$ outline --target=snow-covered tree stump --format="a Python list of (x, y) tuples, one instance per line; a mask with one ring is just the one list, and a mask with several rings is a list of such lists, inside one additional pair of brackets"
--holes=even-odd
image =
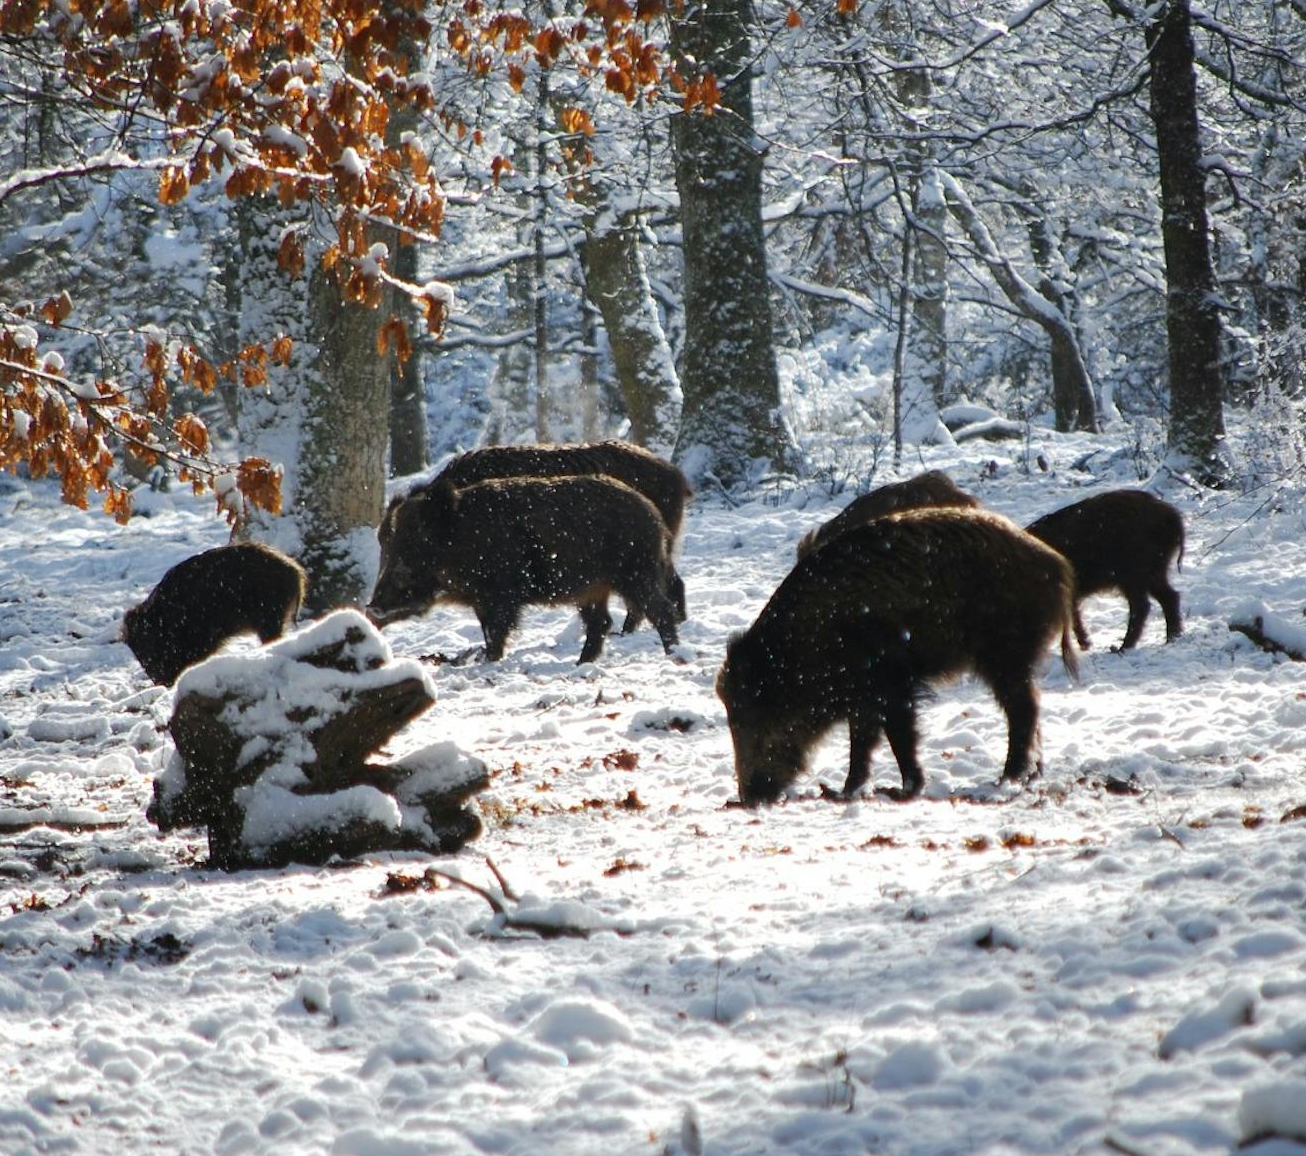
[(253, 653), (216, 656), (187, 670), (178, 682), (170, 729), (177, 749), (167, 769), (157, 779), (147, 817), (163, 831), (186, 826), (206, 826), (212, 865), (225, 870), (323, 861), (385, 850), (452, 852), (480, 833), (480, 819), (463, 805), (489, 781), (484, 764), (447, 743), (430, 746), (387, 765), (371, 757), (393, 734), (434, 703), (434, 690), (418, 662), (394, 660), (384, 639), (361, 613), (337, 611), (294, 635)]

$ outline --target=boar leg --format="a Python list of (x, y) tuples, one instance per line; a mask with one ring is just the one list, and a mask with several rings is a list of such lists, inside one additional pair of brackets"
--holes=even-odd
[(675, 609), (677, 622), (682, 623), (687, 620), (687, 609), (685, 587), (683, 579), (673, 568), (668, 585), (667, 594)]
[(1126, 594), (1129, 610), (1126, 633), (1119, 650), (1131, 650), (1138, 642), (1150, 613), (1150, 603), (1146, 590), (1136, 589)]
[[(685, 622), (687, 617), (684, 581), (676, 571), (672, 568), (666, 588), (666, 597), (671, 603), (675, 612), (675, 623)], [(638, 628), (645, 616), (651, 617), (645, 607), (638, 604), (628, 604), (628, 612), (622, 626), (622, 634), (632, 633)]]
[(657, 630), (665, 651), (669, 654), (678, 643), (677, 623), (683, 619), (672, 596), (677, 578), (673, 578), (669, 591), (665, 592), (651, 584), (642, 586), (638, 589), (622, 593), (623, 598), (631, 609), (631, 613), (639, 618), (648, 617)]
[(1038, 725), (1038, 693), (1030, 678), (991, 683), (994, 694), (1008, 721), (1008, 752), (1002, 775), (1002, 782), (1022, 782), (1029, 776), (1031, 756), (1036, 740)]
[(586, 630), (586, 638), (578, 662), (580, 664), (596, 660), (602, 652), (607, 633), (613, 622), (608, 612), (606, 599), (597, 599), (582, 603), (578, 608)]
[(1078, 601), (1076, 601), (1072, 609), (1072, 620), (1073, 630), (1080, 650), (1088, 650), (1091, 646), (1091, 641), (1083, 622)]
[(501, 660), (505, 651), (507, 638), (517, 625), (519, 608), (514, 604), (506, 602), (492, 602), (473, 607), (482, 627), (487, 661), (496, 662)]
[(670, 654), (679, 641), (677, 627), (678, 613), (673, 603), (665, 598), (661, 598), (647, 611), (657, 630), (665, 652)]
[(886, 703), (884, 727), (892, 751), (898, 764), (902, 779), (902, 788), (886, 788), (879, 792), (892, 799), (903, 801), (913, 798), (922, 790), (924, 779), (917, 752), (918, 737), (914, 702), (909, 699)]
[(869, 781), (872, 756), (883, 729), (883, 721), (879, 714), (869, 712), (864, 714), (856, 714), (849, 718), (850, 740), (849, 771), (841, 792), (842, 798), (850, 798)]
[(1151, 593), (1161, 607), (1166, 621), (1166, 642), (1173, 641), (1182, 634), (1182, 622), (1180, 610), (1180, 596), (1163, 577), (1159, 583), (1153, 587)]

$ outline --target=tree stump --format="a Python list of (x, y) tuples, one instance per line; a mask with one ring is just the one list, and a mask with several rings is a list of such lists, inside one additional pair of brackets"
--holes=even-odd
[(167, 769), (157, 779), (147, 817), (163, 831), (185, 826), (207, 827), (211, 865), (225, 870), (310, 863), (386, 850), (450, 853), (480, 833), (480, 819), (463, 805), (489, 781), (484, 764), (447, 743), (435, 744), (389, 765), (371, 758), (396, 732), (431, 706), (435, 696), (425, 673), (415, 661), (395, 661), (384, 640), (368, 620), (355, 611), (337, 611), (295, 635), (249, 655), (220, 655), (187, 670), (178, 682), (169, 727), (177, 749)]

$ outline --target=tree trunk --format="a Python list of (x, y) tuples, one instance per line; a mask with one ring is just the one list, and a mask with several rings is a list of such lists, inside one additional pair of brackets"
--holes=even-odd
[[(424, 384), (420, 370), (420, 358), (415, 349), (405, 360), (395, 355), (391, 358), (389, 420), (390, 424), (390, 473), (395, 477), (423, 472), (429, 466), (428, 428)], [(419, 284), (419, 249), (417, 243), (401, 243), (399, 232), (392, 230), (386, 238), (390, 248), (390, 268), (396, 277), (410, 284)], [(392, 149), (401, 147), (405, 138), (420, 128), (416, 107), (403, 101), (391, 100), (385, 140)], [(423, 324), (413, 303), (406, 294), (393, 294), (392, 312), (407, 326), (410, 336), (420, 331)], [(401, 36), (399, 48), (415, 71), (423, 62), (423, 48), (413, 37)], [(391, 0), (383, 8), (394, 7)]]
[(310, 575), (306, 609), (315, 612), (339, 605), (364, 602), (376, 575), (375, 531), (384, 502), (385, 456), (389, 431), (390, 360), (377, 354), (377, 332), (387, 310), (343, 303), (337, 281), (317, 269), (308, 280), (290, 278), (277, 264), (277, 244), (283, 228), (297, 222), (271, 198), (238, 204), (245, 281), (241, 298), (241, 343), (266, 342), (282, 332), (294, 340), (289, 366), (268, 365), (266, 386), (240, 391), (238, 424), (243, 453), (262, 455), (283, 466), (283, 513), (279, 518), (256, 511), (246, 529), (250, 536), (271, 542), (298, 559)]
[(1206, 209), (1205, 171), (1202, 165), (1190, 7), (1188, 0), (1166, 0), (1158, 17), (1145, 32), (1152, 61), (1150, 80), (1151, 113), (1156, 130), (1167, 285), (1167, 326), (1171, 408), (1166, 464), (1204, 484), (1218, 486), (1228, 481), (1228, 467), (1223, 456), (1223, 415), (1224, 369), (1221, 353), (1221, 328)]
[(587, 214), (583, 264), (587, 294), (601, 314), (610, 345), (619, 386), (631, 425), (630, 440), (666, 457), (674, 448), (682, 398), (671, 351), (665, 336), (645, 268), (636, 220), (617, 221), (611, 211)]
[(1050, 278), (1043, 278), (1038, 287), (1039, 291), (1067, 320), (1066, 328), (1050, 330), (1051, 356), (1051, 371), (1055, 428), (1062, 432), (1076, 430), (1095, 433), (1101, 430), (1091, 381), (1069, 317), (1070, 309), (1067, 297)]
[(602, 427), (599, 403), (599, 313), (587, 295), (581, 312), (582, 338), (582, 349), (580, 359), (580, 426), (581, 440), (586, 442), (600, 440)]
[(380, 325), (389, 314), (391, 293), (377, 308), (344, 301), (337, 278), (318, 270), (311, 280), (311, 323), (320, 335), (318, 372), (303, 396), (304, 418), (295, 511), (301, 522), (303, 546), (299, 559), (311, 576), (306, 608), (317, 613), (336, 606), (364, 603), (374, 583), (378, 559), (375, 533), (384, 509), (389, 420), (391, 357), (378, 353), (377, 342)]
[[(396, 477), (423, 472), (429, 465), (428, 435), (425, 390), (420, 371), (420, 358), (415, 350), (402, 363), (397, 356), (391, 358), (390, 423), (390, 473)], [(397, 239), (393, 244), (392, 270), (397, 277), (410, 283), (418, 283), (418, 248), (413, 244), (398, 246)], [(407, 324), (410, 334), (418, 331), (420, 324), (409, 298), (396, 294), (395, 310)]]
[(672, 135), (682, 230), (684, 274), (685, 345), (681, 377), (684, 405), (675, 456), (692, 478), (712, 477), (727, 488), (748, 482), (758, 470), (788, 470), (794, 466), (795, 450), (780, 415), (780, 391), (772, 340), (772, 320), (761, 213), (762, 154), (754, 135), (749, 50), (750, 0), (690, 0), (671, 27), (672, 50), (683, 75), (694, 76), (710, 70), (720, 86), (721, 106), (709, 116), (698, 110), (673, 116)]
[[(524, 435), (534, 435), (534, 419), (531, 402), (531, 385), (533, 366), (532, 345), (526, 335), (533, 337), (534, 314), (533, 299), (534, 274), (532, 265), (522, 260), (509, 266), (504, 273), (505, 308), (504, 318), (509, 333), (522, 335), (522, 339), (504, 346), (499, 356), (491, 391), (491, 414), (486, 437), (489, 444), (514, 444)], [(512, 202), (522, 224), (518, 230), (518, 244), (523, 247), (531, 247), (533, 231), (530, 197), (520, 191), (513, 194)], [(530, 150), (518, 142), (514, 146), (513, 163), (518, 172), (527, 173), (532, 162)]]
[(235, 395), (237, 433), (242, 455), (265, 457), (283, 469), (282, 489), (283, 515), (253, 509), (241, 530), (242, 535), (270, 543), (297, 559), (304, 548), (297, 519), (293, 516), (298, 490), (298, 454), (302, 423), (301, 390), (315, 372), (316, 349), (306, 319), (307, 279), (287, 275), (277, 264), (277, 239), (282, 231), (301, 223), (292, 211), (278, 204), (273, 197), (244, 197), (234, 203), (233, 212), (240, 253), (240, 283), (235, 305), (238, 321), (238, 347), (266, 342), (281, 333), (293, 339), (288, 364), (268, 363), (265, 382), (253, 388), (239, 387)]
[(549, 219), (546, 175), (548, 164), (547, 143), (550, 135), (548, 71), (543, 69), (539, 74), (536, 116), (535, 179), (532, 278), (532, 308), (535, 396), (535, 439), (544, 443), (551, 439), (551, 421), (548, 367), (548, 328), (547, 261), (545, 251), (545, 235)]
[(947, 209), (935, 166), (929, 163), (917, 178), (913, 189), (914, 257), (912, 264), (912, 319), (909, 363), (920, 378), (937, 411), (952, 400), (947, 373), (947, 253), (945, 243)]
[(1054, 379), (1062, 382), (1061, 389), (1075, 396), (1080, 413), (1092, 413), (1092, 428), (1096, 429), (1096, 411), (1090, 377), (1075, 328), (1058, 304), (1023, 278), (1006, 255), (1001, 252), (979, 213), (960, 184), (950, 174), (941, 174), (949, 209), (962, 227), (976, 252), (1009, 302), (1024, 316), (1044, 329), (1050, 340)]
[(1071, 431), (1100, 432), (1097, 404), (1081, 350), (1069, 338), (1078, 332), (1072, 319), (1075, 305), (1074, 293), (1065, 289), (1071, 281), (1048, 215), (1042, 208), (1043, 201), (1033, 179), (1020, 181), (1021, 203), (1018, 210), (1026, 217), (1032, 259), (1043, 275), (1038, 283), (1038, 292), (1067, 319), (1066, 331), (1055, 330), (1049, 333), (1051, 344), (1051, 373), (1055, 428), (1062, 433)]

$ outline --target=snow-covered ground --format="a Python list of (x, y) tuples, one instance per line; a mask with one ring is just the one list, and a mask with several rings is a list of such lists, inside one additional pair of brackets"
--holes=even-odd
[[(533, 609), (500, 665), (429, 666), (439, 701), (403, 734), (395, 752), (449, 740), (491, 767), (480, 838), (450, 859), (394, 855), (339, 866), (222, 874), (205, 869), (202, 832), (161, 835), (144, 819), (153, 781), (168, 762), (170, 692), (150, 687), (117, 634), (121, 614), (180, 559), (225, 537), (207, 502), (182, 493), (148, 496), (128, 527), (59, 505), (54, 485), (3, 479), (0, 496), (0, 1152), (388, 1156), (796, 1153), (804, 1156), (1135, 1153), (1306, 1153), (1306, 667), (1261, 652), (1227, 623), (1255, 603), (1291, 626), (1306, 603), (1306, 526), (1298, 489), (1283, 499), (1166, 490), (1188, 520), (1183, 639), (1166, 647), (1158, 611), (1134, 653), (1109, 652), (1124, 631), (1124, 601), (1101, 597), (1086, 607), (1095, 643), (1076, 686), (1056, 663), (1043, 676), (1045, 776), (1021, 791), (997, 788), (1006, 728), (987, 691), (971, 681), (943, 689), (922, 714), (925, 795), (910, 803), (822, 801), (817, 782), (842, 783), (847, 740), (833, 736), (787, 802), (755, 812), (737, 809), (729, 734), (712, 686), (728, 634), (749, 624), (791, 563), (797, 538), (845, 504), (809, 488), (733, 507), (707, 497), (694, 504), (682, 543), (690, 616), (681, 633), (690, 662), (669, 662), (651, 630), (611, 639), (600, 663), (578, 668), (579, 623), (566, 611)], [(1131, 477), (1076, 472), (1087, 440), (1043, 438), (1051, 470), (1020, 473), (1003, 446), (932, 452), (923, 460), (1020, 522)], [(480, 641), (470, 613), (440, 610), (385, 630), (398, 657), (452, 654)], [(549, 938), (506, 929), (481, 895), (424, 873), (430, 865), (496, 890), (496, 871), (517, 895), (516, 913), (588, 934)], [(876, 781), (898, 781), (886, 751)]]

